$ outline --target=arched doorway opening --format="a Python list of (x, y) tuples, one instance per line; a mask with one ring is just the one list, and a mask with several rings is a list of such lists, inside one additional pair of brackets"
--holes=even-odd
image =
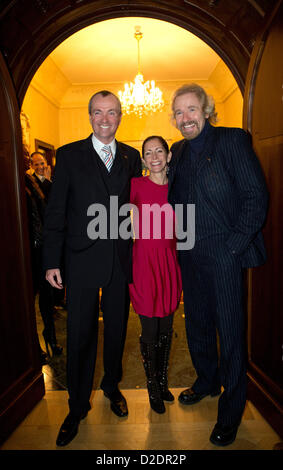
[[(5, 377), (0, 398), (0, 407), (4, 410), (1, 416), (2, 434), (0, 439), (6, 436), (28, 412), (41, 397), (42, 389), (36, 394), (27, 392), (35, 392), (35, 379), (38, 375), (38, 365), (30, 362), (34, 325), (29, 326), (28, 305), (19, 311), (14, 304), (14, 286), (17, 286), (18, 298), (23, 297), (28, 304), (28, 284), (29, 270), (12, 270), (15, 265), (20, 266), (26, 265), (27, 250), (23, 249), (9, 253), (4, 246), (12, 246), (16, 239), (15, 234), (20, 234), (20, 245), (27, 247), (27, 228), (23, 222), (24, 210), (19, 201), (24, 199), (22, 152), (20, 141), (20, 114), (17, 104), (21, 107), (28, 86), (37, 69), (52, 50), (73, 33), (93, 23), (117, 17), (145, 16), (171, 22), (199, 36), (216, 51), (229, 67), (236, 79), (242, 93), (246, 92), (246, 111), (251, 114), (253, 102), (253, 89), (251, 95), (245, 87), (248, 68), (251, 63), (248, 80), (255, 84), (262, 54), (272, 28), (277, 34), (275, 42), (282, 44), (282, 0), (273, 0), (269, 2), (235, 2), (229, 0), (223, 4), (217, 1), (203, 2), (180, 2), (172, 4), (170, 0), (159, 2), (142, 2), (132, 5), (128, 0), (95, 2), (62, 0), (58, 2), (35, 2), (27, 5), (17, 0), (13, 2), (4, 2), (0, 9), (0, 45), (1, 49), (0, 76), (3, 87), (3, 101), (1, 98), (1, 120), (6, 123), (12, 123), (0, 140), (2, 163), (1, 181), (4, 196), (16, 193), (17, 198), (5, 198), (5, 214), (15, 213), (16, 228), (12, 231), (2, 231), (3, 260), (2, 270), (10, 274), (13, 282), (1, 282), (1, 291), (5, 300), (1, 314), (7, 336), (11, 338), (16, 335), (25, 341), (13, 346), (12, 356), (16, 359), (9, 362), (9, 372)], [(255, 383), (259, 404), (263, 398), (272, 406), (266, 414), (278, 420), (278, 402), (280, 393), (278, 376), (281, 346), (282, 342), (276, 340), (276, 351), (269, 347), (263, 348), (257, 342), (259, 328), (273, 345), (273, 333), (279, 330), (279, 317), (282, 300), (278, 290), (280, 277), (270, 261), (268, 271), (265, 267), (257, 274), (262, 280), (255, 287), (262, 285), (267, 309), (263, 309), (261, 300), (255, 307), (250, 304), (261, 323), (254, 328), (255, 347), (264, 357), (264, 363), (253, 354), (258, 381)], [(268, 164), (267, 175), (272, 185), (272, 177), (280, 174), (279, 161), (280, 149), (277, 140), (281, 133), (276, 131), (275, 139), (263, 148), (260, 143), (257, 147)], [(275, 188), (271, 185), (276, 206), (271, 215), (269, 245), (276, 237), (276, 246), (280, 246), (279, 239), (280, 230), (272, 233), (272, 226), (283, 228), (279, 218), (279, 204), (282, 199), (279, 183)], [(273, 48), (275, 55), (266, 50), (265, 58), (270, 60), (262, 85), (266, 90), (266, 78), (277, 76), (280, 63), (280, 54)], [(282, 100), (277, 88), (271, 83), (269, 90), (273, 94), (272, 108), (280, 114), (279, 105)], [(282, 265), (282, 256), (275, 249), (273, 255), (277, 267)], [(267, 316), (273, 324), (267, 330), (265, 326), (267, 321), (266, 312), (273, 312)], [(277, 362), (273, 375), (268, 368), (268, 364)], [(256, 127), (249, 127), (254, 136), (261, 136)], [(276, 14), (279, 27), (276, 31), (273, 27), (273, 20)], [(271, 110), (270, 101), (266, 102), (266, 97), (262, 108)], [(22, 321), (13, 322), (12, 309)], [(266, 114), (262, 113), (263, 119), (258, 123), (264, 127)], [(13, 97), (13, 106), (7, 101), (6, 96)], [(274, 149), (278, 154), (278, 160), (273, 159)], [(274, 298), (278, 300), (277, 304), (271, 305)], [(257, 310), (263, 310), (260, 318)], [(23, 325), (26, 335), (21, 334)], [(251, 321), (250, 332), (255, 322)]]
[[(0, 399), (0, 406), (3, 411), (1, 416), (2, 440), (10, 433), (44, 394), (43, 378), (41, 372), (39, 358), (35, 357), (36, 349), (36, 326), (32, 315), (31, 272), (29, 265), (29, 253), (26, 214), (23, 204), (19, 205), (18, 200), (25, 201), (24, 171), (20, 124), (20, 110), (26, 91), (33, 76), (48, 54), (67, 37), (84, 27), (104, 20), (127, 16), (143, 16), (168, 21), (191, 31), (201, 37), (217, 50), (234, 71), (242, 92), (250, 54), (240, 45), (241, 54), (232, 46), (240, 44), (230, 32), (224, 42), (225, 29), (221, 21), (215, 20), (211, 14), (193, 7), (193, 13), (190, 7), (172, 5), (171, 1), (150, 5), (146, 2), (133, 6), (126, 0), (114, 2), (76, 2), (70, 6), (69, 2), (63, 0), (59, 5), (38, 2), (35, 9), (33, 3), (27, 6), (18, 1), (4, 5), (1, 9), (1, 61), (0, 73), (4, 91), (1, 109), (1, 119), (5, 122), (18, 122), (18, 127), (10, 125), (10, 132), (3, 134), (0, 144), (2, 150), (3, 164), (1, 179), (3, 194), (17, 193), (17, 198), (5, 198), (6, 214), (16, 213), (15, 221), (17, 225), (13, 231), (2, 231), (3, 258), (2, 263), (3, 272), (8, 272), (12, 282), (1, 282), (1, 292), (5, 301), (1, 314), (1, 320), (4, 324), (7, 338), (20, 337), (24, 341), (17, 342), (9, 341), (3, 355), (11, 357), (9, 364), (9, 375), (3, 368), (3, 381)], [(15, 234), (20, 234), (23, 250), (11, 253), (4, 248), (19, 243)], [(17, 286), (17, 299), (22, 297), (26, 300), (20, 311), (12, 301), (15, 297), (12, 286)], [(14, 322), (11, 309), (18, 318), (20, 314), (21, 321)], [(14, 270), (14, 265), (26, 268)], [(14, 107), (9, 104), (13, 97)], [(11, 97), (7, 105), (7, 96)], [(13, 151), (11, 155), (10, 149), (12, 145)], [(4, 177), (9, 172), (9, 178)]]
[[(128, 17), (102, 21), (89, 26), (72, 35), (51, 52), (35, 73), (26, 92), (21, 109), (25, 131), (23, 135), (29, 154), (37, 150), (44, 151), (48, 159), (48, 148), (56, 149), (60, 146), (73, 141), (86, 138), (91, 132), (88, 116), (87, 106), (90, 96), (102, 89), (107, 89), (117, 94), (123, 87), (125, 82), (132, 81), (137, 72), (137, 52), (134, 36), (135, 26), (139, 25), (144, 36), (141, 47), (141, 67), (146, 81), (154, 79), (163, 92), (165, 104), (161, 112), (142, 116), (124, 115), (117, 135), (118, 140), (141, 150), (143, 140), (150, 135), (162, 135), (170, 146), (182, 137), (171, 121), (171, 101), (174, 91), (185, 83), (197, 82), (206, 89), (208, 93), (214, 97), (218, 114), (218, 126), (242, 127), (243, 98), (236, 81), (226, 64), (208, 45), (187, 30), (168, 22), (142, 17)], [(43, 368), (46, 383), (64, 367), (65, 353), (58, 364), (58, 360)], [(60, 338), (64, 325), (64, 312), (59, 311), (57, 317), (57, 338), (61, 339), (61, 344), (65, 344), (65, 338)], [(36, 303), (39, 339), (44, 350), (44, 342), (40, 333), (43, 328)], [(53, 165), (52, 155), (48, 162)]]

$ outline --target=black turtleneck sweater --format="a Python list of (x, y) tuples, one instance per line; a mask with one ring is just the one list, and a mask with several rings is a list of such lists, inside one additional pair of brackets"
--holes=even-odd
[(201, 155), (204, 149), (205, 144), (207, 135), (210, 125), (208, 120), (206, 120), (203, 128), (200, 134), (192, 140), (188, 141), (189, 143), (191, 161), (197, 163), (197, 161)]
[(194, 139), (187, 141), (183, 147), (183, 151), (176, 170), (172, 196), (175, 204), (184, 204), (183, 217), (183, 226), (185, 231), (187, 226), (186, 214), (187, 216), (186, 204), (195, 204), (195, 237), (196, 241), (207, 238), (213, 235), (223, 233), (223, 229), (217, 223), (200, 201), (198, 192), (196, 190), (196, 183), (198, 178), (201, 178), (201, 171), (198, 175), (198, 167), (204, 157), (205, 158), (204, 151), (207, 135), (211, 126), (207, 119), (205, 125), (200, 134)]

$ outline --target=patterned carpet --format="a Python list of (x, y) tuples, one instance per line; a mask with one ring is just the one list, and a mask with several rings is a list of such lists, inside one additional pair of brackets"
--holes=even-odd
[[(170, 359), (169, 376), (169, 386), (174, 388), (179, 387), (187, 387), (193, 384), (196, 376), (195, 371), (192, 365), (186, 339), (183, 311), (183, 304), (181, 303), (174, 317), (174, 329)], [(120, 384), (121, 389), (146, 388), (146, 381), (139, 348), (140, 323), (137, 316), (131, 306), (129, 318), (126, 341), (123, 359), (123, 378)], [(61, 356), (55, 356), (48, 359), (48, 364), (43, 366), (46, 390), (58, 390), (66, 388), (66, 323), (67, 311), (63, 309), (57, 309), (54, 316), (58, 343), (63, 346), (64, 350)], [(103, 321), (100, 317), (99, 326), (99, 335), (97, 357), (94, 381), (94, 388), (99, 390), (103, 372), (102, 350), (103, 342)], [(43, 327), (37, 301), (36, 302), (36, 316), (39, 338), (42, 349), (45, 350), (44, 342), (41, 334)]]

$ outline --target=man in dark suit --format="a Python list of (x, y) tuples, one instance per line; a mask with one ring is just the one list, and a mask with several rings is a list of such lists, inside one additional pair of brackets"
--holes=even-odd
[[(45, 155), (40, 152), (36, 151), (30, 155), (30, 168), (26, 173), (32, 175), (35, 180), (43, 193), (47, 202), (52, 185), (51, 174), (51, 168), (48, 164)], [(54, 310), (54, 306), (61, 308), (66, 308), (65, 301), (64, 302), (65, 294), (65, 287), (61, 290), (56, 289), (52, 288), (45, 278), (45, 273), (44, 276), (44, 287), (47, 283), (49, 287), (45, 288), (45, 297), (43, 294), (42, 299), (49, 297), (47, 293), (48, 289), (52, 297), (51, 304), (52, 302), (52, 310)], [(53, 340), (50, 345), (53, 351), (59, 351), (56, 347), (52, 347)], [(61, 276), (64, 280), (64, 270), (62, 269), (61, 272)], [(61, 267), (64, 268), (64, 264), (62, 260)], [(49, 347), (46, 345), (47, 349)]]
[[(99, 306), (99, 288), (102, 287), (101, 308), (103, 312), (104, 328), (104, 376), (100, 385), (105, 395), (110, 400), (112, 412), (121, 417), (128, 414), (126, 401), (118, 387), (122, 374), (122, 359), (129, 308), (128, 284), (131, 280), (131, 256), (132, 248), (131, 239), (125, 240), (118, 234), (117, 238), (111, 235), (111, 201), (116, 200), (118, 214), (121, 206), (129, 202), (130, 186), (131, 177), (141, 176), (141, 159), (138, 151), (131, 147), (115, 140), (115, 135), (121, 120), (121, 106), (117, 97), (108, 91), (102, 91), (95, 94), (89, 102), (89, 118), (94, 132), (87, 139), (71, 143), (58, 149), (55, 172), (45, 218), (44, 263), (46, 270), (46, 278), (54, 287), (61, 288), (60, 258), (64, 241), (65, 247), (67, 300), (68, 315), (67, 326), (67, 372), (70, 412), (61, 427), (57, 440), (57, 445), (63, 446), (72, 440), (77, 433), (80, 420), (86, 416), (90, 408), (89, 400), (92, 388), (96, 356)], [(106, 209), (106, 219), (101, 224), (108, 231), (96, 237), (89, 229), (92, 218), (88, 215), (93, 204)]]
[[(169, 175), (169, 203), (182, 205), (183, 230), (191, 233), (194, 224), (194, 243), (184, 244), (180, 241), (179, 259), (182, 273), (186, 329), (188, 343), (191, 356), (197, 375), (195, 383), (180, 394), (179, 401), (185, 405), (195, 404), (208, 395), (215, 396), (220, 394), (222, 385), (224, 390), (219, 399), (217, 422), (210, 437), (212, 443), (222, 446), (234, 442), (245, 405), (246, 397), (246, 382), (245, 319), (243, 305), (243, 288), (242, 269), (261, 265), (265, 260), (265, 250), (261, 230), (266, 217), (268, 196), (262, 171), (247, 134), (242, 129), (212, 126), (210, 122), (215, 122), (216, 115), (213, 101), (198, 84), (185, 85), (176, 91), (171, 105), (176, 125), (185, 139), (173, 144)], [(194, 220), (188, 216), (187, 204), (193, 204), (195, 208)], [(218, 354), (217, 334), (219, 338), (220, 358)], [(181, 248), (194, 245), (192, 249)]]
[(28, 197), (28, 212), (30, 227), (32, 267), (34, 294), (38, 293), (39, 308), (42, 318), (44, 326), (43, 335), (48, 356), (50, 348), (53, 355), (62, 355), (63, 348), (57, 342), (54, 319), (54, 290), (46, 280), (42, 265), (42, 246), (43, 232), (42, 234), (44, 213), (52, 183), (51, 182), (51, 170), (44, 155), (38, 151), (31, 153), (30, 160), (30, 168), (25, 176), (27, 197)]

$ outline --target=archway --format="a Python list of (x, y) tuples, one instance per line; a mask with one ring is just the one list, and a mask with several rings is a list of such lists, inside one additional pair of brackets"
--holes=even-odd
[[(154, 78), (162, 90), (165, 103), (163, 111), (142, 117), (123, 115), (117, 135), (117, 139), (140, 150), (144, 139), (150, 135), (162, 135), (170, 146), (180, 138), (180, 133), (171, 122), (171, 99), (174, 91), (185, 83), (198, 82), (214, 97), (220, 126), (242, 127), (242, 111), (243, 99), (234, 77), (220, 57), (204, 42), (186, 30), (167, 22), (145, 17), (128, 17), (102, 21), (84, 28), (64, 41), (44, 60), (31, 81), (24, 98), (22, 106), (22, 115), (28, 118), (29, 132), (28, 142), (30, 154), (37, 149), (37, 142), (42, 142), (42, 148), (47, 149), (47, 145), (57, 148), (72, 141), (86, 138), (91, 132), (87, 109), (88, 100), (92, 94), (102, 89), (108, 89), (115, 93), (124, 86), (122, 78), (126, 81), (132, 80), (137, 72), (137, 53), (134, 32), (136, 24), (140, 26), (144, 36), (141, 47), (141, 67), (146, 80)], [(65, 350), (60, 360), (51, 361), (43, 370), (46, 384), (49, 377), (55, 376), (65, 367)], [(65, 312), (60, 311), (57, 317), (56, 332), (60, 345), (65, 344)], [(38, 309), (36, 307), (39, 339), (44, 350), (44, 343), (41, 333), (42, 325)], [(133, 374), (127, 367), (127, 385)], [(125, 357), (128, 352), (126, 343)], [(101, 370), (99, 361), (97, 370)], [(132, 388), (136, 387), (133, 381)]]
[[(13, 93), (20, 107), (31, 79), (38, 67), (53, 49), (72, 33), (90, 24), (107, 19), (123, 16), (146, 16), (171, 22), (192, 32), (208, 43), (222, 58), (229, 67), (236, 79), (240, 89), (244, 93), (247, 73), (252, 51), (255, 50), (255, 59), (260, 60), (259, 47), (263, 50), (272, 26), (272, 19), (281, 4), (281, 0), (273, 0), (269, 2), (236, 2), (229, 0), (223, 4), (215, 0), (208, 2), (173, 2), (166, 0), (156, 2), (138, 1), (133, 4), (127, 0), (91, 2), (87, 0), (61, 0), (60, 2), (38, 1), (31, 2), (28, 6), (23, 2), (17, 0), (13, 2), (4, 1), (0, 11), (0, 38), (1, 60), (0, 72), (4, 96), (9, 96)], [(4, 194), (17, 191), (19, 198), (5, 199), (7, 213), (15, 213), (15, 232), (20, 233), (20, 243), (23, 249), (8, 256), (2, 269), (11, 272), (12, 266), (22, 266), (26, 259), (27, 245), (27, 230), (24, 223), (22, 206), (17, 203), (24, 198), (22, 151), (19, 145), (9, 145), (20, 141), (19, 110), (15, 104), (9, 104), (1, 109), (1, 120), (17, 120), (18, 126), (9, 126), (10, 132), (1, 136), (0, 146), (4, 164), (10, 166), (11, 159), (15, 162), (12, 178), (5, 179), (5, 172), (0, 175)], [(13, 429), (40, 397), (40, 393), (31, 393), (27, 399), (26, 391), (34, 392), (37, 388), (28, 359), (33, 348), (34, 325), (31, 325), (23, 348), (16, 346), (13, 352), (15, 359), (11, 361), (11, 368), (6, 376), (0, 405), (4, 411), (1, 416), (1, 423), (4, 437)], [(5, 304), (1, 313), (5, 326), (14, 327), (17, 334), (21, 333), (21, 325), (24, 319), (14, 325), (10, 314), (9, 305)], [(26, 298), (27, 292), (26, 272), (19, 271), (19, 295)], [(0, 286), (3, 298), (15, 295), (12, 288), (4, 279)], [(259, 383), (256, 387), (261, 400), (264, 371), (257, 369)], [(250, 72), (254, 81), (258, 70), (258, 64), (254, 60)], [(267, 387), (271, 396), (275, 390), (279, 397), (278, 389), (271, 380)], [(278, 408), (267, 393), (265, 397), (272, 405), (272, 411), (276, 413)], [(247, 92), (246, 103), (250, 105), (253, 97)], [(270, 145), (267, 157), (271, 163), (272, 149)], [(271, 217), (279, 224), (278, 211)], [(273, 72), (277, 72), (274, 62), (271, 64)], [(255, 40), (263, 40), (260, 47)], [(264, 280), (266, 276), (265, 271), (260, 274)], [(272, 167), (276, 175), (277, 171), (274, 163)], [(274, 100), (274, 106), (282, 100)], [(21, 363), (17, 361), (18, 356), (23, 359)], [(269, 294), (272, 298), (273, 284)], [(282, 7), (279, 14), (282, 21)], [(278, 202), (279, 188), (276, 194)], [(11, 158), (11, 148), (14, 154)], [(245, 109), (251, 110), (250, 106)]]
[(231, 70), (242, 92), (244, 88), (244, 84), (248, 66), (250, 53), (255, 37), (251, 40), (246, 37), (247, 33), (240, 35), (234, 33), (241, 21), (247, 23), (251, 21), (250, 15), (255, 14), (253, 24), (256, 30), (255, 23), (260, 21), (261, 14), (250, 5), (236, 7), (231, 5), (221, 13), (216, 7), (218, 2), (210, 2), (211, 8), (190, 5), (174, 5), (170, 2), (142, 2), (137, 6), (123, 0), (118, 6), (115, 1), (110, 3), (104, 2), (93, 2), (86, 5), (78, 5), (74, 8), (62, 8), (59, 12), (55, 9), (42, 9), (44, 21), (40, 23), (38, 18), (33, 18), (36, 31), (33, 31), (33, 21), (30, 21), (29, 34), (14, 52), (11, 58), (11, 66), (19, 99), (21, 103), (29, 83), (37, 68), (55, 47), (72, 34), (88, 25), (108, 19), (122, 17), (141, 16), (163, 20), (177, 25), (191, 32), (202, 39), (215, 50)]

